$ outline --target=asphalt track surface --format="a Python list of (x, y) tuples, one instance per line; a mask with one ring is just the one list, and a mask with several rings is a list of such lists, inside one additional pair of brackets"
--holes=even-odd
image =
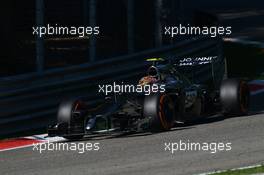
[[(264, 113), (260, 111), (264, 106), (263, 102), (264, 94), (260, 94), (252, 98), (254, 104), (260, 104), (257, 106), (255, 105), (251, 108), (259, 112), (252, 112), (249, 116), (229, 118), (225, 118), (221, 116), (213, 116), (211, 118), (195, 124), (186, 126), (179, 126), (171, 131), (155, 134), (144, 133), (135, 135), (130, 135), (119, 137), (112, 137), (106, 136), (102, 137), (88, 138), (75, 143), (89, 142), (93, 143), (100, 142), (100, 147), (99, 151), (88, 151), (83, 154), (73, 151), (46, 151), (41, 153), (34, 151), (32, 147), (0, 152), (0, 175), (25, 174), (29, 175), (38, 174), (73, 174), (77, 175), (84, 174), (102, 175), (131, 174), (141, 175), (156, 174), (194, 174), (217, 170), (220, 170), (264, 163)], [(179, 142), (179, 140), (202, 143), (221, 142), (225, 143), (232, 142), (232, 151), (221, 151), (214, 154), (207, 151), (176, 151), (173, 155), (170, 151), (165, 151), (165, 142)]]

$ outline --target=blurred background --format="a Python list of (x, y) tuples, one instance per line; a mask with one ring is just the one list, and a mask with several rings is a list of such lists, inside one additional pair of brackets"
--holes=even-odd
[[(161, 27), (165, 25), (175, 25), (181, 23), (199, 23), (203, 17), (199, 16), (200, 12), (204, 12), (212, 15), (219, 19), (224, 26), (232, 26), (233, 33), (231, 37), (251, 41), (257, 41), (263, 44), (264, 38), (264, 2), (257, 0), (221, 0), (216, 1), (206, 0), (195, 1), (195, 0), (88, 0), (29, 0), (25, 1), (13, 0), (3, 0), (1, 4), (0, 16), (2, 24), (0, 30), (0, 34), (2, 43), (0, 55), (0, 76), (2, 77), (33, 72), (41, 72), (59, 67), (63, 67), (112, 58), (131, 54), (146, 50), (153, 49), (179, 42), (186, 39), (185, 37), (178, 38), (170, 40), (161, 36)], [(44, 26), (48, 24), (66, 26), (82, 26), (95, 25), (100, 26), (100, 36), (95, 38), (91, 37), (82, 38), (65, 36), (49, 36), (42, 39), (38, 39), (32, 35), (32, 26)], [(240, 54), (240, 56), (244, 55), (239, 53), (245, 50), (233, 46), (235, 45), (228, 45), (225, 52), (231, 56)], [(262, 49), (246, 46), (250, 50), (248, 54), (258, 57), (263, 51)], [(235, 51), (230, 54), (230, 48)]]

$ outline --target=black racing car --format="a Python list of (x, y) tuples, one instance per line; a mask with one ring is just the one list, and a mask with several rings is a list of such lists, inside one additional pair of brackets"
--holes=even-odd
[[(205, 84), (194, 84), (183, 74), (179, 72), (180, 66), (193, 65), (194, 61), (183, 60), (175, 64), (170, 60), (164, 60), (160, 58), (147, 59), (154, 63), (149, 67), (145, 76), (139, 81), (138, 86), (154, 85), (163, 85), (166, 91), (158, 92), (152, 92), (148, 95), (141, 93), (116, 93), (106, 97), (102, 104), (92, 107), (80, 98), (78, 99), (64, 101), (60, 104), (57, 115), (57, 124), (49, 127), (48, 132), (48, 136), (61, 136), (68, 139), (80, 139), (85, 135), (106, 132), (135, 132), (146, 131), (157, 132), (169, 130), (174, 126), (176, 122), (188, 122), (206, 117), (214, 113), (221, 112), (226, 115), (243, 115), (247, 114), (249, 105), (249, 89), (246, 81), (238, 79), (229, 79), (223, 80), (219, 88), (210, 86)], [(211, 59), (195, 59), (196, 63), (201, 64), (209, 64)]]

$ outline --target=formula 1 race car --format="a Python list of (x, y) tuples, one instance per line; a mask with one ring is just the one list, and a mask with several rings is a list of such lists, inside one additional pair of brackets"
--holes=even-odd
[(49, 127), (48, 132), (48, 136), (61, 136), (67, 139), (80, 139), (85, 135), (106, 132), (139, 132), (144, 131), (157, 132), (169, 130), (174, 126), (176, 122), (188, 122), (206, 117), (219, 112), (225, 115), (243, 115), (247, 114), (249, 106), (249, 88), (246, 81), (238, 79), (226, 79), (221, 82), (219, 87), (210, 87), (205, 84), (194, 84), (183, 74), (178, 71), (181, 66), (192, 65), (196, 61), (201, 65), (210, 63), (209, 59), (198, 59), (188, 60), (183, 60), (179, 63), (172, 62), (171, 60), (165, 60), (161, 58), (152, 58), (147, 60), (154, 63), (148, 69), (146, 75), (139, 82), (137, 86), (142, 87), (149, 85), (156, 85), (164, 87), (163, 91), (156, 92), (152, 92), (147, 95), (143, 92), (129, 93), (115, 93), (105, 97), (105, 100), (97, 106), (91, 108), (89, 104), (80, 99), (66, 100), (60, 104), (57, 115), (57, 124)]

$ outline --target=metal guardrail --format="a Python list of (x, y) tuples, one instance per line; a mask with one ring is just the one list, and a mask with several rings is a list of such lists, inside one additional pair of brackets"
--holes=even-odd
[[(98, 84), (104, 84), (108, 82), (119, 81), (123, 81), (136, 82), (143, 74), (148, 63), (145, 62), (145, 58), (155, 56), (180, 58), (186, 56), (200, 56), (217, 54), (221, 58), (221, 40), (217, 40), (202, 38), (194, 38), (177, 44), (153, 50), (146, 51), (126, 56), (119, 57), (93, 63), (47, 71), (42, 76), (36, 73), (3, 78), (0, 78), (0, 137), (1, 138), (15, 134), (27, 132), (28, 131), (33, 132), (40, 129), (44, 129), (56, 120), (56, 112), (59, 102), (65, 98), (81, 96), (92, 102), (98, 101), (102, 95), (98, 95), (97, 90)], [(201, 79), (200, 81), (205, 81), (210, 79), (211, 67), (206, 67), (202, 70), (199, 70), (197, 74)], [(216, 63), (216, 67), (219, 71), (223, 71), (219, 63)]]

